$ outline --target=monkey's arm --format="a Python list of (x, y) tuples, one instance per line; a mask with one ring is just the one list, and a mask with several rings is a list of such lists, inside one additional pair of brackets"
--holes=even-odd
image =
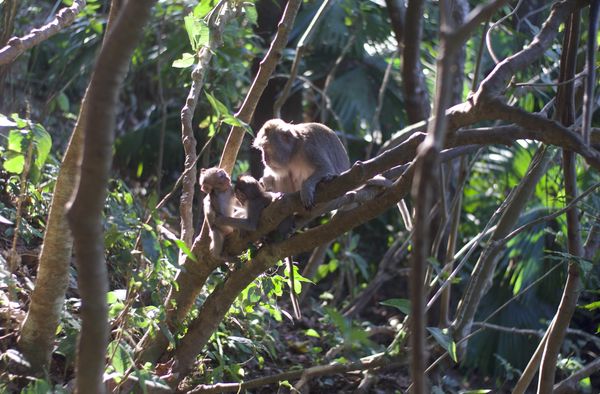
[(252, 220), (249, 218), (238, 218), (222, 216), (217, 216), (215, 219), (215, 223), (219, 226), (227, 226), (250, 232), (252, 232), (256, 230), (258, 226), (258, 220)]
[(306, 208), (310, 208), (314, 206), (315, 192), (317, 184), (322, 181), (327, 181), (332, 179), (336, 177), (337, 175), (334, 169), (329, 166), (322, 166), (315, 169), (312, 175), (307, 178), (301, 185), (300, 196), (303, 204)]

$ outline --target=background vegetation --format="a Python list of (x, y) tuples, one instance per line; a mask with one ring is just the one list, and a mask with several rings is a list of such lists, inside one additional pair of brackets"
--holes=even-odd
[[(586, 43), (598, 34), (589, 28), (589, 1), (367, 0), (286, 1), (0, 0), (0, 338), (1, 390), (9, 392), (129, 392), (133, 391), (254, 392), (405, 392), (527, 392), (598, 392), (599, 332), (600, 159), (596, 96), (584, 92), (595, 77), (586, 77)], [(261, 176), (260, 156), (249, 146), (256, 131), (273, 116), (295, 123), (319, 121), (337, 131), (357, 166), (317, 190), (318, 203), (353, 195), (359, 206), (332, 216), (303, 210), (297, 192), (267, 207), (257, 232), (231, 235), (226, 245), (227, 263), (209, 254), (197, 169), (219, 165), (236, 177), (245, 172)], [(304, 317), (292, 319), (287, 272), (281, 259), (291, 255), (297, 263), (295, 278)], [(284, 240), (266, 236), (293, 212), (315, 217)], [(351, 194), (378, 173), (394, 182), (389, 188), (364, 187)]]

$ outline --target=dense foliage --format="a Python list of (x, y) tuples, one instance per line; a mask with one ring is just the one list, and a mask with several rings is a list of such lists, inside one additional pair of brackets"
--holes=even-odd
[[(286, 1), (159, 1), (152, 8), (151, 18), (131, 58), (129, 70), (119, 93), (108, 195), (102, 213), (104, 254), (108, 271), (108, 320), (110, 332), (104, 379), (109, 390), (126, 392), (134, 386), (188, 390), (222, 382), (241, 382), (292, 370), (306, 375), (284, 375), (250, 392), (269, 392), (309, 381), (314, 392), (372, 392), (403, 392), (411, 384), (411, 287), (410, 260), (416, 247), (412, 237), (419, 198), (407, 190), (372, 220), (357, 216), (356, 223), (333, 240), (320, 265), (305, 271), (314, 242), (295, 255), (294, 278), (304, 317), (297, 321), (292, 318), (288, 283), (291, 275), (276, 249), (286, 242), (257, 236), (226, 262), (207, 257), (200, 189), (196, 188), (192, 203), (194, 244), (185, 244), (180, 226), (181, 177), (187, 163), (182, 140), (182, 110), (196, 84), (203, 86), (192, 119), (198, 169), (218, 165), (236, 127), (245, 135), (231, 178), (249, 172), (258, 177), (263, 169), (250, 141), (266, 119), (275, 117), (273, 108), (296, 61), (300, 67), (280, 116), (292, 122), (321, 121), (337, 131), (353, 162), (375, 160), (387, 150), (412, 143), (428, 126), (412, 125), (405, 109), (413, 99), (405, 88), (404, 51), (418, 44), (418, 68), (431, 109), (439, 93), (441, 1), (407, 1), (423, 4), (421, 39), (398, 36), (390, 6), (405, 9), (404, 1), (330, 0), (319, 19), (322, 2), (303, 1), (270, 81), (250, 119), (240, 111), (277, 32)], [(500, 392), (513, 389), (557, 311), (568, 276), (576, 269), (581, 279), (578, 302), (555, 364), (557, 383), (594, 362), (600, 347), (598, 313), (600, 215), (598, 131), (592, 130), (592, 145), (533, 132), (500, 141), (501, 126), (518, 125), (525, 115), (534, 131), (536, 117), (560, 120), (558, 81), (564, 82), (566, 16), (546, 50), (526, 67), (516, 68), (501, 93), (502, 103), (526, 115), (499, 113), (488, 107), (473, 123), (452, 117), (447, 139), (435, 183), (435, 205), (429, 214), (430, 243), (425, 282), (425, 304), (448, 282), (452, 291), (438, 298), (427, 311), (426, 368), (440, 357), (440, 363), (427, 372), (431, 392), (462, 392), (479, 389)], [(30, 393), (67, 392), (73, 389), (82, 304), (77, 265), (69, 265), (66, 291), (49, 363), (37, 371), (18, 344), (36, 282), (38, 265), (58, 176), (105, 38), (111, 1), (88, 0), (73, 22), (8, 64), (0, 63), (0, 344), (0, 391)], [(491, 29), (486, 19), (465, 40), (463, 59), (455, 61), (452, 104), (476, 102), (484, 80), (498, 68), (492, 56), (502, 60), (522, 50), (552, 14), (544, 0), (505, 3), (490, 18), (510, 17)], [(6, 24), (0, 26), (0, 47), (53, 19), (57, 11), (76, 2), (0, 0), (0, 12)], [(495, 253), (490, 281), (478, 302), (468, 339), (453, 322), (487, 253)], [(569, 243), (573, 233), (564, 211), (571, 198), (561, 152), (565, 147), (576, 152), (575, 187), (583, 197), (575, 202), (582, 255), (574, 254)], [(204, 282), (197, 282), (189, 311), (173, 318), (176, 293), (188, 291), (181, 275), (203, 275), (208, 266)], [(232, 292), (228, 285), (265, 254), (273, 257), (255, 277), (243, 273), (250, 283), (235, 294), (231, 303), (218, 304)], [(414, 148), (411, 156), (380, 172), (397, 184), (412, 171), (417, 158)], [(572, 95), (576, 118), (562, 130), (578, 134), (583, 96), (579, 76)], [(497, 131), (491, 141), (460, 143), (461, 131), (475, 128)], [(295, 231), (294, 237), (337, 223), (327, 213)], [(577, 380), (578, 391), (597, 392), (600, 382), (591, 372)], [(228, 7), (236, 9), (212, 47), (218, 28), (210, 23)], [(192, 340), (195, 331), (212, 318), (215, 330), (204, 329), (208, 341)], [(582, 9), (580, 47), (587, 41), (587, 8)], [(200, 81), (198, 66), (207, 47), (212, 55)], [(469, 10), (488, 1), (446, 1)], [(189, 368), (182, 349), (199, 342)], [(572, 57), (580, 73), (586, 59), (583, 49)], [(520, 209), (513, 211), (512, 192), (526, 196)], [(321, 365), (354, 366), (345, 370), (309, 369)], [(494, 233), (509, 221), (507, 211), (515, 218), (505, 234)], [(443, 157), (464, 144), (468, 148), (449, 160)], [(487, 32), (493, 56), (481, 46)], [(407, 16), (404, 25), (417, 23)], [(541, 168), (538, 178), (530, 174)]]

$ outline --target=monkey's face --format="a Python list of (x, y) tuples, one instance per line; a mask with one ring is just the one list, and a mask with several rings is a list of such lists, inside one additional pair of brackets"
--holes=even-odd
[(292, 130), (288, 127), (266, 127), (269, 123), (258, 133), (253, 145), (257, 148), (261, 150), (264, 164), (275, 170), (282, 169), (286, 169), (289, 162), (294, 152), (296, 144), (296, 140)]
[(201, 174), (200, 180), (201, 190), (206, 193), (210, 193), (214, 190), (221, 192), (226, 190), (231, 187), (231, 181), (227, 173), (223, 169), (219, 168), (210, 168), (208, 169), (202, 169)]

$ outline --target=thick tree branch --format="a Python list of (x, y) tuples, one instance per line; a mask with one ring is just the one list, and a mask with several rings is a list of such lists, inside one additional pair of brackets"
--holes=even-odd
[(10, 63), (27, 50), (32, 48), (56, 34), (66, 27), (73, 23), (77, 15), (86, 5), (86, 0), (74, 0), (72, 6), (61, 9), (57, 14), (56, 18), (49, 23), (39, 28), (32, 29), (29, 34), (22, 37), (14, 37), (9, 40), (6, 46), (0, 49), (0, 66)]

